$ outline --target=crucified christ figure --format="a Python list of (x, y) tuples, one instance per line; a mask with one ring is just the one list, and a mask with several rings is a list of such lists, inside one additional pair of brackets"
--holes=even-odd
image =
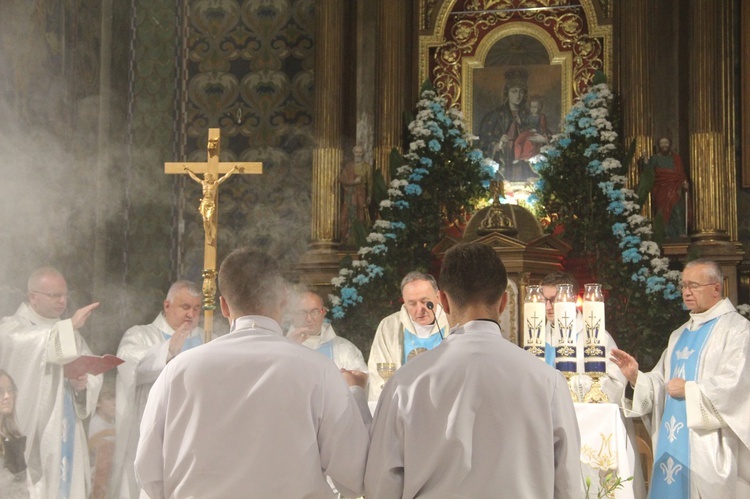
[(189, 175), (192, 179), (201, 184), (203, 195), (198, 209), (202, 216), (207, 242), (210, 244), (215, 244), (217, 227), (216, 218), (216, 204), (218, 192), (218, 186), (239, 169), (235, 166), (223, 176), (215, 179), (212, 173), (208, 172), (204, 174), (202, 179), (187, 167), (183, 168)]

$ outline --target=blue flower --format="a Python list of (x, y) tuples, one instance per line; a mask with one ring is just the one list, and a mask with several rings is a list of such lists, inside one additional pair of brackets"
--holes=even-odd
[(595, 175), (599, 174), (603, 172), (602, 164), (600, 160), (595, 159), (590, 162), (589, 163), (587, 167), (590, 174)]
[(407, 178), (412, 182), (419, 182), (422, 180), (423, 176), (415, 173), (413, 173)]
[(639, 251), (635, 248), (630, 248), (622, 253), (622, 258), (623, 262), (631, 262), (636, 263), (642, 260), (642, 256)]
[(331, 311), (334, 319), (342, 319), (346, 316), (345, 315), (343, 308), (339, 305), (332, 307)]
[(599, 144), (590, 144), (584, 152), (585, 157), (590, 157), (594, 154), (598, 152), (599, 146), (600, 148)]
[(598, 130), (594, 127), (593, 126), (582, 130), (582, 132), (581, 132), (584, 136), (589, 137), (596, 137), (598, 134)]
[(614, 224), (613, 223), (612, 230), (614, 235), (618, 237), (624, 237), (625, 235), (625, 231), (627, 227), (626, 223), (619, 222)]
[(548, 158), (552, 159), (560, 157), (561, 155), (560, 151), (557, 149), (553, 148), (551, 149), (550, 149), (545, 153)]
[(472, 161), (481, 161), (483, 158), (483, 154), (480, 150), (476, 149), (473, 149), (468, 155), (469, 160)]
[(639, 247), (641, 242), (641, 238), (637, 236), (633, 235), (629, 235), (622, 237), (619, 246), (621, 249), (627, 247)]
[(363, 274), (359, 274), (352, 279), (352, 282), (360, 286), (365, 284), (369, 282), (369, 276)]
[(406, 228), (406, 227), (405, 223), (397, 221), (393, 221), (395, 222), (391, 222), (391, 228), (394, 229), (398, 229), (402, 230)]
[(435, 152), (439, 152), (441, 148), (440, 144), (437, 140), (433, 139), (429, 141), (428, 146), (431, 151)]
[(395, 240), (397, 236), (393, 233), (384, 233), (383, 236), (389, 239)]
[(588, 128), (589, 127), (593, 124), (593, 120), (588, 117), (584, 117), (578, 120), (578, 126), (582, 129)]
[(409, 207), (409, 203), (407, 201), (403, 200), (398, 200), (393, 203), (393, 206), (398, 208), (401, 209), (405, 209)]
[(568, 137), (564, 137), (559, 141), (559, 145), (563, 148), (567, 148), (571, 143), (572, 142), (570, 138)]
[(429, 171), (423, 168), (414, 168), (411, 172), (419, 175), (426, 175), (430, 172)]
[(378, 245), (373, 246), (371, 252), (374, 254), (383, 254), (387, 252), (388, 250), (386, 246), (382, 244), (378, 244)]
[(658, 276), (651, 276), (647, 279), (646, 286), (646, 291), (649, 293), (654, 293), (659, 291), (663, 289), (666, 281), (664, 277)]
[(461, 138), (457, 138), (454, 142), (455, 146), (459, 148), (464, 148), (468, 146), (468, 144), (465, 140)]
[[(421, 157), (419, 163), (428, 167), (431, 167), (433, 164), (433, 162), (431, 158), (427, 157)], [(427, 171), (428, 170), (424, 170), (425, 175)]]
[(544, 179), (540, 178), (536, 181), (535, 186), (535, 190), (540, 191), (544, 189), (546, 185), (546, 181)]
[(368, 274), (372, 277), (376, 277), (383, 276), (384, 272), (384, 268), (375, 264), (369, 264), (367, 268), (367, 270)]
[(667, 283), (663, 294), (664, 298), (670, 300), (674, 300), (681, 297), (681, 293), (672, 282)]

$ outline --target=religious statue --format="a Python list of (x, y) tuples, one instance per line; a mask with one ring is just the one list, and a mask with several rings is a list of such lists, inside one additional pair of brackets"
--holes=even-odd
[(185, 172), (189, 174), (192, 179), (201, 184), (203, 194), (198, 209), (202, 216), (205, 234), (208, 244), (214, 244), (216, 239), (216, 209), (217, 187), (239, 169), (236, 165), (227, 173), (223, 176), (216, 179), (210, 172), (205, 173), (202, 179), (196, 175), (193, 171), (186, 167), (184, 168)]
[(663, 220), (665, 239), (673, 239), (686, 235), (687, 227), (687, 212), (683, 193), (688, 190), (688, 182), (680, 156), (672, 150), (672, 144), (670, 139), (662, 136), (658, 141), (658, 152), (649, 159), (642, 172), (638, 193), (639, 197), (643, 200), (650, 191), (651, 195), (652, 211), (654, 218), (659, 217)]
[(345, 163), (341, 170), (338, 180), (342, 187), (342, 200), (340, 216), (340, 241), (346, 245), (356, 245), (353, 227), (358, 221), (365, 227), (369, 227), (370, 223), (369, 206), (372, 194), (372, 166), (364, 160), (364, 150), (359, 144), (352, 148), (353, 160)]

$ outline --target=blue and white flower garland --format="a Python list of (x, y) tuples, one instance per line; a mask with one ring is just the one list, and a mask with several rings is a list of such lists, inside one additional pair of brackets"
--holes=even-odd
[(594, 140), (583, 153), (590, 160), (586, 166), (588, 174), (599, 181), (598, 185), (609, 201), (608, 210), (617, 220), (611, 228), (619, 243), (623, 263), (630, 263), (637, 267), (631, 276), (632, 280), (643, 284), (647, 293), (652, 294), (662, 292), (665, 299), (674, 300), (681, 296), (679, 286), (680, 272), (668, 269), (669, 259), (660, 257), (660, 250), (657, 243), (651, 240), (652, 228), (650, 220), (640, 214), (637, 194), (626, 186), (626, 176), (613, 173), (621, 170), (621, 162), (609, 155), (617, 149), (614, 142), (618, 136), (608, 118), (613, 95), (606, 83), (593, 86), (572, 108), (566, 116), (563, 132), (552, 137), (551, 144), (543, 147), (540, 155), (535, 163), (535, 167), (542, 177), (537, 186), (539, 190), (544, 184), (544, 170), (551, 168), (550, 159), (559, 158), (564, 150), (572, 144), (571, 136), (580, 135)]
[(408, 126), (411, 139), (408, 153), (403, 156), (407, 164), (400, 166), (387, 191), (388, 197), (380, 202), (379, 216), (366, 240), (368, 245), (360, 247), (350, 268), (340, 268), (339, 275), (331, 280), (336, 292), (328, 296), (332, 306), (331, 312), (334, 319), (343, 319), (350, 308), (362, 302), (361, 287), (382, 276), (384, 272), (383, 266), (389, 251), (406, 226), (403, 220), (403, 211), (409, 208), (409, 198), (416, 198), (422, 195), (422, 181), (434, 167), (434, 158), (447, 146), (466, 151), (470, 161), (483, 161), (482, 151), (469, 149), (473, 138), (466, 130), (462, 114), (457, 108), (445, 109), (446, 101), (432, 90), (423, 90), (417, 105), (417, 116)]

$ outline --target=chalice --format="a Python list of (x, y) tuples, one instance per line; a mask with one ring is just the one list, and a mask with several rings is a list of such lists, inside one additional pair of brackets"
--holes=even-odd
[(378, 373), (384, 381), (383, 385), (381, 387), (392, 377), (395, 372), (397, 368), (395, 363), (377, 363), (377, 371)]

